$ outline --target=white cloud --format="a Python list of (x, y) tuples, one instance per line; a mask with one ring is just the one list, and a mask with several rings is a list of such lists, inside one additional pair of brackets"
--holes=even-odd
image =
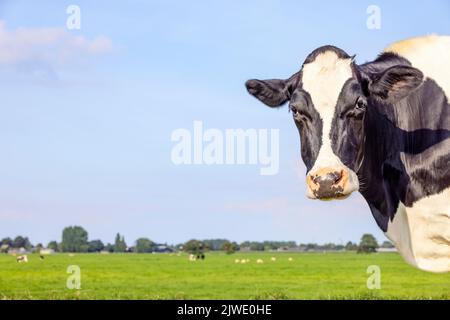
[(54, 67), (72, 62), (82, 60), (94, 56), (110, 52), (112, 49), (112, 43), (110, 39), (104, 36), (100, 36), (93, 39), (88, 39), (82, 36), (73, 34), (62, 27), (32, 28), (26, 28), (22, 27), (12, 30), (8, 29), (5, 22), (0, 20), (0, 65), (15, 66), (27, 65), (29, 64), (50, 66)]

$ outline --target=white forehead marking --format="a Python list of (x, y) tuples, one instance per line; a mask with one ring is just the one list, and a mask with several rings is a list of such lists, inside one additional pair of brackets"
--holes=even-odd
[(345, 59), (339, 58), (335, 52), (331, 51), (325, 51), (317, 56), (314, 61), (303, 66), (302, 78), (303, 88), (310, 96), (315, 108), (318, 112), (323, 122), (322, 135), (322, 145), (311, 173), (323, 167), (345, 167), (338, 157), (332, 151), (330, 135), (331, 127), (336, 105), (341, 91), (346, 81), (352, 77), (351, 58)]
[(316, 109), (320, 112), (326, 112), (330, 108), (334, 110), (340, 93), (343, 86), (348, 79), (352, 77), (351, 59), (340, 59), (334, 51), (325, 51), (317, 56), (313, 62), (304, 65), (302, 80), (304, 90), (309, 93)]

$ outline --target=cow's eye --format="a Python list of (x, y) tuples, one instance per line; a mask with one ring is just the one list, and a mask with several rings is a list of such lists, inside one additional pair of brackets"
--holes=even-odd
[(361, 97), (356, 100), (354, 108), (352, 108), (346, 112), (345, 112), (341, 114), (341, 118), (345, 118), (346, 117), (359, 120), (362, 119), (365, 113), (367, 107), (367, 103), (365, 99)]
[(302, 116), (301, 112), (295, 107), (291, 107), (291, 109), (294, 119), (299, 120), (301, 120)]
[(298, 121), (302, 122), (306, 122), (311, 120), (311, 117), (303, 112), (301, 112), (295, 107), (291, 107), (291, 110), (293, 114), (295, 120)]
[(292, 107), (290, 108), (292, 112), (294, 117), (296, 117), (300, 114), (299, 113), (297, 109), (298, 108)]

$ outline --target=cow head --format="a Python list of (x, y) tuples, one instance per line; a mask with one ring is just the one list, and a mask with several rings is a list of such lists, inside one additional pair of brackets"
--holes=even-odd
[(364, 157), (364, 127), (366, 111), (377, 101), (392, 103), (405, 97), (422, 82), (423, 76), (420, 71), (406, 65), (398, 65), (371, 73), (364, 72), (355, 64), (350, 56), (340, 49), (332, 46), (326, 46), (315, 50), (306, 59), (301, 70), (286, 80), (247, 80), (246, 86), (249, 93), (270, 107), (278, 107), (288, 102), (301, 139), (301, 156), (307, 168), (307, 197), (314, 199), (342, 199), (359, 189), (358, 173)]

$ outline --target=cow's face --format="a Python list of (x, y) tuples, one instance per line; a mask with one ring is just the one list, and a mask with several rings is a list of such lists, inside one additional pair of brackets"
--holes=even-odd
[(301, 152), (302, 158), (307, 168), (307, 197), (314, 199), (343, 199), (355, 191), (359, 190), (359, 180), (357, 174), (363, 159), (364, 137), (364, 118), (368, 107), (369, 89), (384, 91), (387, 100), (389, 93), (398, 93), (388, 90), (392, 88), (397, 91), (404, 88), (404, 83), (400, 82), (403, 70), (394, 70), (392, 75), (373, 83), (364, 79), (353, 63), (352, 58), (338, 48), (327, 46), (318, 49), (309, 55), (300, 71), (287, 80), (248, 80), (246, 85), (249, 92), (268, 106), (277, 107), (289, 101), (289, 106), (301, 137)]

